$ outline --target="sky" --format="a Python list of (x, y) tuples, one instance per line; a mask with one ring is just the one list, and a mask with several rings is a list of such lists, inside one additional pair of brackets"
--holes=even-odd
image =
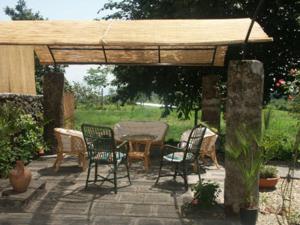
[[(100, 18), (110, 12), (101, 12), (97, 14), (98, 10), (103, 7), (103, 5), (109, 0), (25, 0), (28, 8), (30, 8), (35, 12), (39, 11), (42, 16), (51, 20), (92, 20), (96, 18)], [(69, 82), (75, 81), (78, 82), (82, 82), (87, 70), (92, 67), (97, 67), (97, 65), (73, 65), (66, 68), (65, 76)], [(5, 15), (4, 10), (5, 6), (14, 7), (18, 0), (0, 0), (0, 21), (7, 20), (11, 19)], [(110, 80), (114, 77), (108, 75), (108, 80)], [(114, 0), (119, 1), (121, 0)]]

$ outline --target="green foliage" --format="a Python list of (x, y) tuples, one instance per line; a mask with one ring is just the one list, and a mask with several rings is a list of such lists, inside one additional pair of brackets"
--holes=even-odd
[(264, 165), (266, 166), (262, 166), (259, 173), (261, 179), (262, 178), (276, 178), (278, 174), (278, 171), (276, 167), (274, 166), (268, 166)]
[(227, 141), (225, 146), (226, 150), (226, 157), (232, 161), (237, 167), (240, 171), (242, 176), (240, 177), (242, 178), (245, 190), (244, 203), (244, 207), (256, 207), (258, 203), (256, 202), (255, 197), (253, 191), (258, 179), (258, 175), (261, 167), (264, 161), (264, 157), (263, 152), (259, 149), (259, 145), (261, 142), (261, 138), (260, 131), (255, 130), (251, 130), (244, 125), (236, 130), (236, 140), (231, 142)]
[(131, 120), (140, 121), (163, 121), (167, 123), (169, 127), (167, 135), (166, 140), (172, 139), (178, 141), (183, 131), (184, 131), (193, 127), (193, 120), (178, 120), (175, 112), (173, 112), (165, 118), (161, 118), (162, 109), (158, 108), (144, 106), (134, 105), (126, 105), (122, 106), (114, 105), (106, 105), (105, 108), (99, 109), (93, 108), (79, 103), (75, 112), (75, 127), (79, 129), (82, 123), (88, 123), (101, 125), (105, 125), (113, 127), (117, 123), (121, 121), (127, 121)]
[(290, 136), (290, 134), (286, 134), (282, 132), (278, 131), (279, 132), (270, 132), (265, 134), (262, 141), (261, 146), (264, 150), (264, 154), (266, 155), (269, 160), (281, 160), (286, 161), (291, 159), (293, 154), (292, 149), (294, 138), (293, 136)]
[[(73, 82), (72, 86), (71, 84), (71, 89), (74, 94), (76, 100), (76, 104), (81, 106), (82, 107), (93, 109), (98, 109), (103, 108), (100, 104), (101, 101), (102, 103), (102, 96), (99, 95), (98, 91), (96, 91), (90, 86), (88, 86), (78, 82)], [(105, 100), (110, 98), (105, 96), (103, 98), (103, 102), (105, 102), (107, 101)]]
[[(166, 67), (161, 66), (150, 67), (152, 66), (144, 67), (127, 67), (123, 66), (121, 67), (116, 67), (113, 71), (116, 78), (112, 83), (117, 87), (117, 95), (115, 99), (124, 103), (127, 101), (135, 101), (143, 94), (144, 98), (150, 99), (154, 92), (156, 94), (160, 97), (160, 102), (165, 105), (164, 111), (164, 115), (167, 115), (174, 110), (176, 111), (179, 118), (189, 119), (193, 111), (201, 106), (201, 88), (199, 87), (202, 81), (202, 77), (198, 67), (174, 67), (170, 66)], [(172, 106), (177, 106), (177, 108), (173, 110)]]
[(219, 184), (218, 184), (214, 182), (204, 182), (203, 181), (196, 183), (194, 187), (193, 185), (192, 191), (194, 192), (194, 199), (197, 199), (200, 206), (206, 208), (212, 207), (213, 205), (217, 204), (216, 200), (221, 192)]
[[(42, 16), (41, 16), (39, 12), (33, 12), (32, 9), (28, 8), (26, 4), (25, 0), (18, 0), (14, 8), (12, 8), (7, 6), (4, 10), (5, 14), (11, 17), (12, 20), (43, 20), (46, 19)], [(43, 81), (42, 76), (50, 72), (65, 72), (64, 67), (66, 66), (57, 66), (55, 67), (51, 66), (47, 66), (41, 65), (37, 57), (35, 55), (35, 71), (36, 89), (38, 94), (42, 94), (43, 90)]]
[(24, 114), (24, 112), (15, 106), (11, 103), (5, 103), (0, 108), (0, 172), (0, 176), (3, 177), (7, 176), (9, 170), (13, 167), (16, 160), (22, 160), (27, 163), (36, 155), (37, 151), (43, 147), (42, 131), (42, 127), (38, 125), (36, 121), (28, 114)]
[(300, 70), (295, 69), (291, 69), (290, 72), (290, 80), (286, 82), (284, 86), (285, 90), (285, 92), (289, 97), (291, 108), (290, 106), (290, 111), (296, 115), (297, 118), (300, 119)]
[(290, 105), (288, 101), (286, 100), (288, 99), (282, 98), (275, 98), (271, 99), (268, 105), (268, 108), (279, 110), (288, 111), (290, 110)]
[(106, 66), (104, 67), (97, 67), (95, 70), (94, 68), (90, 68), (87, 73), (88, 73), (88, 75), (84, 77), (84, 81), (86, 81), (88, 85), (95, 89), (96, 91), (101, 89), (102, 88), (107, 86), (108, 82), (106, 77), (109, 72), (110, 74), (111, 68), (111, 67)]
[(10, 16), (12, 20), (44, 20), (44, 19), (40, 14), (39, 12), (33, 12), (32, 9), (27, 8), (27, 6), (25, 0), (19, 0), (16, 5), (15, 8), (6, 7), (4, 10), (6, 15)]
[[(144, 106), (130, 105), (121, 106), (117, 105), (106, 105), (104, 109), (90, 104), (86, 105), (81, 103), (77, 105), (75, 113), (75, 123), (77, 128), (80, 129), (80, 124), (87, 122), (93, 124), (99, 124), (111, 126), (120, 121), (134, 120), (151, 121), (159, 120), (169, 123), (169, 128), (166, 139), (168, 141), (171, 139), (175, 141), (179, 141), (181, 133), (193, 126), (193, 120), (179, 120), (175, 112), (171, 112), (167, 117), (161, 119), (161, 114), (164, 109)], [(286, 111), (272, 110), (272, 115), (269, 127), (265, 132), (260, 145), (264, 150), (267, 160), (290, 160), (292, 156), (292, 147), (295, 140), (297, 129), (297, 119), (293, 117)], [(222, 119), (221, 124), (221, 132), (224, 133), (225, 129), (224, 121)], [(222, 151), (225, 149), (219, 149)]]

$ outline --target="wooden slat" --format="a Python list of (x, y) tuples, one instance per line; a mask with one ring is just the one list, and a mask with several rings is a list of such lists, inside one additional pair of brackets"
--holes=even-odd
[(228, 47), (229, 46), (218, 46), (216, 50), (216, 52), (214, 62), (214, 66), (224, 66), (224, 62)]
[(142, 46), (144, 45), (138, 46), (139, 45), (135, 46), (120, 46), (122, 45), (118, 46), (114, 45), (115, 46), (104, 46), (105, 49), (110, 50), (136, 50), (134, 49), (141, 50), (156, 50), (159, 48), (156, 46)]
[(143, 51), (137, 50), (105, 50), (107, 58), (107, 62), (110, 63), (143, 63), (148, 64), (157, 63), (158, 61), (158, 51), (156, 50), (147, 50)]
[(37, 56), (38, 57), (41, 64), (53, 64), (54, 62), (52, 58), (51, 54), (48, 47), (46, 46), (36, 46), (35, 45), (34, 50)]
[(49, 48), (52, 49), (71, 49), (69, 50), (76, 49), (101, 49), (103, 48), (99, 45), (50, 45)]
[(78, 63), (104, 63), (105, 61), (104, 54), (102, 50), (52, 50), (56, 63), (65, 63), (69, 62), (73, 64)]
[(215, 47), (216, 46), (196, 45), (187, 45), (189, 46), (181, 45), (164, 45), (160, 46), (160, 49), (163, 50), (181, 50), (188, 49), (186, 50), (193, 49), (199, 49), (197, 50), (201, 49), (205, 50), (209, 49), (213, 50)]
[[(39, 58), (42, 64), (64, 63), (67, 64), (93, 63), (136, 64), (170, 64), (172, 65), (193, 64), (197, 65), (214, 63), (214, 66), (223, 66), (227, 47), (223, 47), (233, 44), (241, 44), (243, 43), (250, 24), (250, 18), (244, 19), (221, 19), (199, 20), (133, 20), (127, 21), (121, 20), (99, 21), (10, 21), (0, 22), (0, 45), (35, 45), (35, 51)], [(248, 42), (265, 42), (273, 40), (262, 29), (259, 24), (255, 23)], [(215, 46), (219, 46), (216, 51), (214, 61), (212, 53)], [(49, 51), (47, 45), (54, 56), (54, 61)]]
[(36, 95), (35, 80), (35, 74), (34, 55), (33, 46), (4, 46), (0, 46), (0, 92), (16, 93), (23, 94), (29, 94)]
[[(0, 44), (19, 44), (42, 45), (96, 45), (101, 44), (106, 45), (135, 46), (176, 45), (220, 45), (239, 44), (243, 43), (250, 24), (250, 18), (236, 19), (172, 20), (130, 20), (126, 21), (122, 20), (104, 21), (6, 21), (0, 22)], [(262, 30), (259, 24), (255, 23), (248, 42), (264, 42), (273, 40)]]
[[(244, 19), (224, 19), (202, 20), (143, 20), (113, 21), (108, 30), (103, 38), (103, 43), (106, 45), (184, 45), (223, 45), (243, 43), (250, 24), (250, 18)], [(255, 23), (250, 37), (248, 42), (257, 42), (272, 41), (264, 32), (259, 25)]]
[(109, 22), (105, 21), (51, 21), (4, 21), (0, 23), (0, 44), (19, 44), (23, 45), (27, 44), (34, 45), (64, 45), (62, 44), (71, 45), (98, 45), (108, 26)]
[(186, 64), (184, 63), (190, 64), (188, 63), (195, 64), (208, 64), (212, 63), (214, 50), (161, 50), (160, 56), (161, 58), (161, 63), (169, 63), (176, 64), (181, 63)]

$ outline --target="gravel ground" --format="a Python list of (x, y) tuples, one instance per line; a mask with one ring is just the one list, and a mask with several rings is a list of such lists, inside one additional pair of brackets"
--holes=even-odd
[[(284, 224), (288, 223), (282, 223), (283, 218), (282, 216), (283, 210), (281, 210), (282, 203), (282, 199), (281, 190), (286, 180), (284, 179), (280, 179), (277, 185), (275, 190), (268, 191), (260, 190), (260, 213), (258, 219), (258, 225), (265, 225)], [(300, 225), (300, 180), (294, 180), (293, 186), (291, 211), (294, 216), (292, 218), (298, 222), (290, 224), (296, 225)], [(289, 202), (286, 206), (288, 207)]]

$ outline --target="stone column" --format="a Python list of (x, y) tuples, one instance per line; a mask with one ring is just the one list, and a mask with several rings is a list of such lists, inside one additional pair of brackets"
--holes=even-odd
[(52, 153), (54, 153), (57, 146), (57, 143), (54, 136), (54, 131), (53, 131), (55, 127), (63, 127), (64, 120), (63, 109), (63, 102), (64, 80), (64, 74), (56, 72), (51, 72), (45, 75), (44, 74), (43, 88), (44, 102), (43, 100), (45, 125), (44, 128), (44, 138), (47, 144), (50, 146)]
[[(262, 103), (263, 99), (264, 73), (263, 64), (256, 60), (244, 60), (242, 61), (230, 61), (228, 71), (227, 92), (226, 115), (226, 143), (236, 143), (237, 137), (237, 131), (241, 125), (245, 126), (248, 131), (255, 129), (255, 131), (260, 132), (261, 130)], [(225, 211), (227, 215), (236, 214), (239, 212), (239, 208), (244, 199), (243, 195), (244, 191), (242, 177), (241, 173), (234, 162), (225, 157), (225, 169), (226, 173), (225, 180), (225, 193), (224, 195)], [(258, 199), (258, 183), (255, 187), (254, 194), (256, 191)], [(256, 151), (254, 147), (252, 151)]]
[(217, 84), (218, 86), (219, 76), (215, 74), (211, 74), (207, 75), (203, 75), (202, 78), (202, 116), (201, 120), (211, 126), (215, 128), (220, 129), (220, 101), (218, 89)]

